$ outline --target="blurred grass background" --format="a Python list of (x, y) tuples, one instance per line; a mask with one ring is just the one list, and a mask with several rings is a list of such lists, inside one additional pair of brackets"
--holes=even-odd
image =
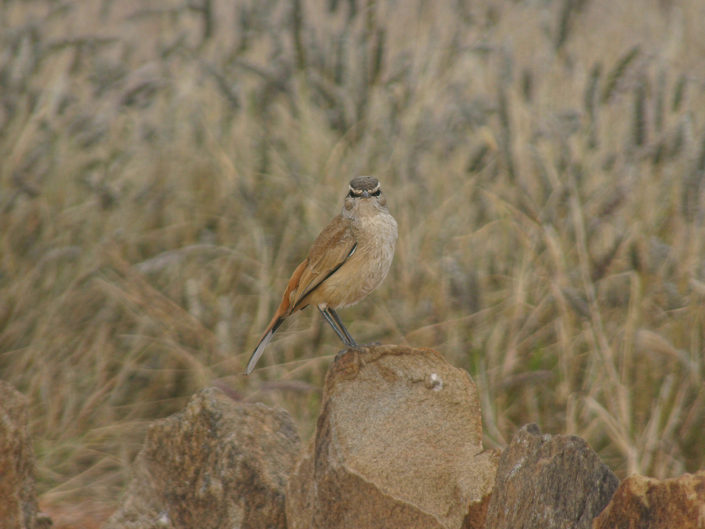
[(471, 373), (481, 393), (487, 446), (503, 447), (520, 425), (536, 421), (546, 433), (574, 433), (586, 439), (621, 478), (635, 471), (662, 478), (704, 467), (705, 457), (705, 184), (705, 3), (699, 0), (460, 0), (439, 2), (387, 0), (189, 0), (117, 1), (3, 0), (0, 13), (0, 375), (30, 397), (41, 498), (45, 503), (117, 502), (149, 421), (177, 412), (194, 391), (214, 383), (238, 399), (263, 400), (287, 408), (298, 420), (304, 437), (313, 430), (324, 372), (340, 344), (313, 309), (299, 314), (281, 329), (253, 377), (238, 376), (278, 302), (289, 275), (320, 230), (340, 210), (349, 178), (371, 173), (381, 180), (401, 232), (395, 261), (385, 284), (364, 302), (341, 313), (356, 339), (434, 348)]

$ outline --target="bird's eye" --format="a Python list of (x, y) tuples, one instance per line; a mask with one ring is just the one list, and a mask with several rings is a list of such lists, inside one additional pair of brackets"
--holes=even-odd
[(371, 193), (371, 196), (376, 196), (374, 197), (380, 196), (381, 192), (382, 191), (378, 189), (378, 190), (373, 193)]

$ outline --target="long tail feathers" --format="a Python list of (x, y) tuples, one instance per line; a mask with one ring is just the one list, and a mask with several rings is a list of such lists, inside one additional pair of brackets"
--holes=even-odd
[(284, 318), (279, 317), (274, 320), (261, 339), (249, 360), (244, 374), (249, 375), (254, 369), (265, 348), (272, 338), (274, 333), (284, 320)]

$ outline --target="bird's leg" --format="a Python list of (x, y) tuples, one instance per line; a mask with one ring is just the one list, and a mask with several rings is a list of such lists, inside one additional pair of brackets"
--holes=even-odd
[(344, 333), (338, 328), (335, 322), (327, 311), (327, 309), (322, 309), (319, 307), (318, 309), (321, 314), (329, 325), (332, 327), (336, 334), (343, 343), (347, 346), (351, 345), (348, 340)]
[[(327, 308), (323, 309), (318, 307), (319, 312), (321, 313), (324, 318), (333, 329), (339, 338), (346, 346), (355, 348), (356, 344), (342, 324), (341, 323), (342, 329), (337, 326), (336, 322), (332, 316), (329, 312), (331, 309)], [(340, 321), (334, 311), (332, 315), (335, 315), (335, 320)]]
[(327, 311), (333, 318), (347, 338), (348, 342), (346, 345), (353, 347), (357, 347), (358, 345), (352, 337), (339, 317), (336, 311), (332, 307), (327, 307)]

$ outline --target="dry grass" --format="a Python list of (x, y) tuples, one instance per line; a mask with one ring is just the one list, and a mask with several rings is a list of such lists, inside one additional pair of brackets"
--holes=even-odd
[(705, 39), (700, 26), (705, 10), (701, 0), (609, 2), (605, 0), (440, 2), (342, 1), (65, 2), (11, 0), (0, 3), (0, 375), (30, 397), (43, 502), (116, 502), (148, 422), (176, 411), (195, 390), (214, 382), (239, 399), (260, 399), (289, 408), (307, 433), (313, 428), (323, 373), (340, 344), (312, 310), (288, 322), (264, 357), (264, 368), (246, 380), (239, 375), (290, 273), (319, 229), (338, 211), (348, 178), (365, 173), (380, 176), (400, 226), (400, 242), (390, 277), (376, 294), (343, 314), (356, 338), (436, 348), (473, 375), (480, 388), (488, 445), (501, 447), (523, 423), (536, 422), (548, 433), (574, 433), (585, 438), (620, 476), (636, 471), (663, 478), (704, 467), (705, 459), (705, 203)]

